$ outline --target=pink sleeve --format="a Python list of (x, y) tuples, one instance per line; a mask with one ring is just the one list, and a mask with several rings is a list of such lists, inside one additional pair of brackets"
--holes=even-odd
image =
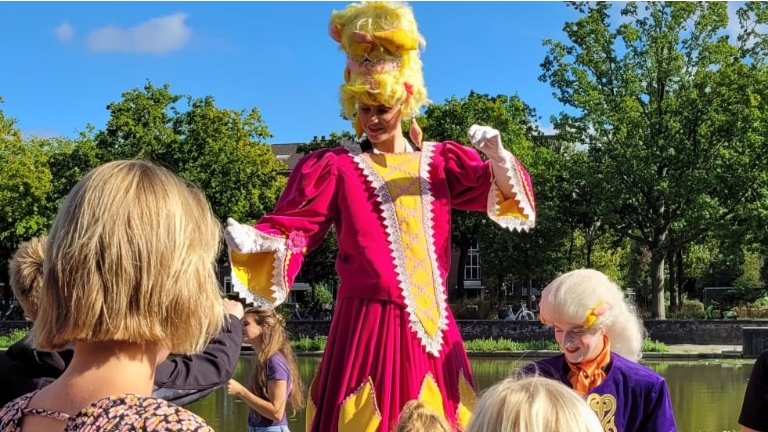
[(475, 149), (453, 142), (448, 141), (441, 144), (441, 153), (445, 166), (444, 170), (451, 197), (451, 207), (464, 210), (485, 211), (491, 219), (506, 229), (528, 230), (535, 225), (535, 206), (532, 183), (529, 175), (524, 166), (510, 153), (506, 151), (504, 168), (511, 181), (511, 188), (515, 196), (505, 199), (497, 187), (489, 161), (483, 161)]
[(490, 165), (483, 161), (475, 149), (454, 142), (448, 141), (440, 144), (442, 148), (440, 153), (444, 161), (444, 170), (451, 197), (451, 207), (462, 210), (486, 211), (487, 198), (491, 185), (492, 177)]
[(304, 156), (292, 171), (286, 186), (273, 211), (262, 217), (254, 227), (263, 235), (261, 242), (266, 245), (262, 252), (247, 254), (239, 254), (230, 250), (233, 287), (240, 295), (262, 307), (274, 307), (283, 302), (287, 296), (307, 253), (317, 247), (326, 235), (336, 214), (336, 156), (331, 150), (323, 149)]

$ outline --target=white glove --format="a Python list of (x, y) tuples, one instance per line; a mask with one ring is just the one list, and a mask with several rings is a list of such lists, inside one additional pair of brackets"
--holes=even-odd
[(487, 126), (472, 125), (468, 132), (468, 137), (473, 146), (486, 155), (490, 161), (495, 183), (505, 198), (511, 198), (514, 194), (510, 169), (513, 166), (514, 156), (503, 148), (499, 131)]
[(224, 231), (224, 238), (229, 248), (241, 254), (254, 253), (259, 251), (260, 237), (257, 230), (251, 226), (238, 223), (233, 218), (228, 218), (227, 222), (227, 226)]
[(504, 150), (499, 131), (487, 126), (472, 125), (469, 130), (467, 135), (472, 145), (487, 156), (493, 161), (499, 162), (503, 162), (504, 158)]

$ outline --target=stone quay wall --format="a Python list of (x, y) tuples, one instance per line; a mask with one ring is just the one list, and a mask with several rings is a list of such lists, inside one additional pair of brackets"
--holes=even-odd
[[(644, 324), (650, 338), (668, 344), (721, 345), (742, 345), (743, 327), (768, 327), (768, 320), (645, 320)], [(553, 330), (536, 321), (467, 320), (459, 320), (457, 323), (464, 339), (471, 340), (489, 338), (499, 339), (503, 338), (518, 341), (550, 340), (554, 338)], [(287, 330), (296, 337), (300, 335), (311, 337), (328, 335), (330, 328), (330, 321), (287, 321)], [(30, 323), (26, 321), (0, 321), (0, 336), (7, 335), (15, 329), (29, 329)]]

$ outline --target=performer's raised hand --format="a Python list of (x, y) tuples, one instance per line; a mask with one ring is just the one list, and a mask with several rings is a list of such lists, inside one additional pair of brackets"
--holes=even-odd
[(472, 125), (468, 132), (468, 137), (472, 145), (491, 159), (495, 159), (501, 155), (503, 151), (503, 148), (500, 133), (499, 131), (488, 126)]
[(243, 254), (256, 252), (257, 236), (256, 229), (249, 225), (241, 224), (229, 217), (227, 221), (227, 226), (224, 231), (224, 237), (228, 247), (236, 252)]

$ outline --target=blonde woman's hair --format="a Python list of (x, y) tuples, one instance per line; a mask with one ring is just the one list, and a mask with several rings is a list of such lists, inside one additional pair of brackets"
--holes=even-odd
[(281, 353), (285, 359), (291, 376), (292, 389), (288, 398), (288, 402), (294, 413), (304, 407), (303, 391), (303, 384), (299, 372), (296, 359), (290, 344), (290, 339), (285, 327), (285, 319), (273, 309), (265, 309), (253, 307), (246, 310), (244, 314), (244, 319), (249, 316), (253, 318), (256, 325), (262, 327), (261, 344), (257, 354), (258, 361), (254, 363), (254, 370), (251, 378), (250, 389), (257, 396), (268, 399), (267, 390), (267, 361), (276, 353)]
[(453, 432), (453, 430), (446, 420), (440, 415), (429, 409), (421, 402), (417, 400), (410, 400), (404, 406), (400, 414), (398, 423), (393, 432)]
[[(356, 118), (359, 104), (383, 105), (389, 107), (401, 107), (403, 117), (407, 118), (419, 116), (421, 108), (429, 103), (422, 73), (422, 64), (419, 53), (427, 44), (419, 31), (412, 10), (405, 2), (372, 1), (352, 4), (341, 11), (333, 11), (330, 22), (332, 37), (337, 40), (351, 62), (361, 58), (361, 44), (355, 35), (364, 34), (370, 36), (398, 29), (413, 45), (394, 54), (383, 48), (381, 44), (373, 42), (371, 50), (364, 55), (371, 61), (398, 65), (385, 70), (373, 73), (364, 69), (345, 67), (344, 78), (345, 82), (340, 89), (340, 102), (345, 116), (352, 121)], [(412, 92), (409, 96), (407, 88)]]
[(200, 352), (211, 337), (222, 328), (225, 316), (215, 270), (216, 259), (220, 246), (220, 226), (201, 192), (185, 183), (170, 171), (145, 161), (129, 160), (110, 162), (95, 168), (76, 184), (63, 202), (50, 231), (45, 251), (43, 284), (38, 316), (31, 330), (37, 347), (44, 350), (59, 350), (73, 342), (110, 342), (153, 343), (180, 354)]
[(525, 376), (518, 372), (518, 375), (504, 379), (485, 391), (478, 401), (466, 432), (604, 432), (600, 422), (596, 415), (576, 392), (558, 381), (540, 376)]
[(20, 244), (9, 263), (10, 285), (15, 296), (28, 318), (34, 321), (38, 313), (38, 305), (42, 287), (43, 271), (44, 248), (46, 240), (46, 236), (40, 236)]
[(642, 355), (642, 346), (645, 330), (634, 306), (629, 301), (622, 290), (603, 273), (593, 269), (579, 269), (560, 275), (543, 290), (539, 305), (541, 318), (544, 323), (551, 326), (553, 322), (584, 323), (590, 311), (603, 306), (604, 313), (596, 318), (589, 328), (597, 330), (606, 329), (606, 335), (610, 341), (612, 351), (632, 361), (638, 361)]

